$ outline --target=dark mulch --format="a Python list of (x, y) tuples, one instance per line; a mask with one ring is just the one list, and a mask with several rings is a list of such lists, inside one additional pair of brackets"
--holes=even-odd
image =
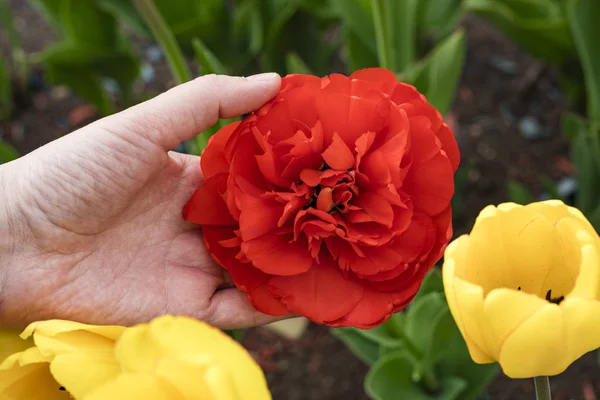
[[(456, 233), (467, 231), (478, 211), (486, 205), (507, 200), (506, 179), (516, 179), (532, 189), (537, 196), (542, 190), (541, 176), (545, 176), (555, 181), (573, 174), (573, 167), (568, 158), (568, 149), (559, 129), (559, 116), (565, 109), (564, 97), (559, 90), (556, 77), (552, 70), (527, 56), (504, 37), (479, 19), (469, 17), (464, 23), (468, 37), (469, 48), (466, 66), (452, 114), (448, 119), (453, 122), (462, 152), (463, 165), (468, 167), (467, 182), (462, 191), (463, 201), (456, 213)], [(276, 400), (303, 400), (366, 399), (363, 389), (363, 379), (368, 369), (323, 327), (312, 325), (300, 340), (293, 342), (287, 341), (264, 329), (252, 329), (247, 332), (245, 344), (263, 367)], [(38, 78), (31, 83), (38, 88), (29, 104), (20, 106), (11, 122), (0, 123), (0, 136), (10, 141), (22, 152), (26, 153), (83, 125), (94, 118), (85, 103), (62, 89), (44, 86)], [(565, 373), (551, 380), (556, 399), (595, 400), (600, 390), (600, 369), (594, 353), (577, 362)], [(10, 0), (27, 52), (40, 51), (56, 37), (24, 0)], [(508, 380), (501, 375), (489, 388), (490, 397), (495, 400), (534, 398), (532, 381)], [(146, 62), (152, 73), (137, 88), (137, 93), (155, 93), (170, 86), (168, 72), (163, 61)], [(5, 37), (0, 36), (0, 55), (9, 56)], [(535, 139), (525, 138), (522, 130)], [(142, 43), (145, 52), (149, 44)]]

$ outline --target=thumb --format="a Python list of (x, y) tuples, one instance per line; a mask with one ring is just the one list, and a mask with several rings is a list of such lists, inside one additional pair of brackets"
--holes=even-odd
[(276, 95), (281, 83), (281, 77), (275, 73), (265, 73), (244, 78), (221, 75), (206, 75), (178, 86), (150, 100), (139, 104), (124, 111), (98, 121), (100, 127), (105, 126), (113, 132), (115, 126), (121, 127), (119, 133), (129, 135), (128, 139), (145, 139), (161, 147), (166, 151), (174, 149), (182, 142), (190, 139), (216, 123), (219, 118), (232, 118), (255, 110)]

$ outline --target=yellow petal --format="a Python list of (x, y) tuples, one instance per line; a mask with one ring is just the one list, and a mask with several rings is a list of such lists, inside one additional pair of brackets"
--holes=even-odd
[(190, 318), (182, 317), (163, 316), (149, 323), (127, 330), (118, 342), (115, 350), (117, 358), (125, 371), (149, 371), (159, 357), (187, 357), (194, 354), (198, 363), (202, 360), (205, 365), (218, 365), (230, 372), (234, 383), (240, 391), (252, 393), (268, 393), (265, 377), (260, 368), (243, 347), (223, 332), (204, 323)]
[(50, 371), (56, 380), (70, 392), (75, 398), (80, 399), (87, 395), (108, 382), (118, 377), (121, 372), (120, 366), (118, 365), (114, 356), (98, 353), (70, 353), (57, 355), (50, 365)]
[(484, 303), (484, 308), (485, 320), (482, 321), (484, 325), (491, 333), (490, 347), (492, 357), (496, 359), (499, 357), (500, 346), (509, 335), (521, 324), (541, 308), (549, 304), (547, 301), (541, 299), (534, 295), (514, 290), (503, 288), (492, 290), (486, 297)]
[(473, 360), (478, 363), (490, 363), (495, 361), (491, 355), (490, 348), (487, 337), (488, 333), (482, 328), (481, 323), (483, 319), (483, 289), (480, 287), (465, 281), (453, 275), (453, 264), (448, 264), (444, 266), (444, 283), (451, 312), (456, 321), (460, 321), (461, 331), (466, 342), (468, 349)]
[(24, 339), (30, 337), (34, 332), (43, 336), (52, 337), (62, 333), (81, 330), (97, 334), (111, 340), (116, 341), (124, 331), (127, 328), (120, 326), (100, 326), (84, 324), (72, 321), (58, 320), (50, 320), (46, 321), (40, 321), (32, 323), (25, 329), (21, 335)]
[[(212, 398), (210, 390), (205, 381), (206, 377), (207, 366), (202, 359), (195, 363), (190, 357), (185, 361), (179, 358), (171, 357), (167, 357), (162, 359), (156, 368), (156, 375), (161, 377), (170, 382), (183, 396), (186, 400), (207, 400)], [(223, 390), (227, 391), (232, 385), (231, 380), (225, 383)]]
[(43, 354), (51, 356), (59, 354), (77, 352), (97, 352), (112, 353), (115, 345), (114, 341), (103, 336), (87, 331), (78, 330), (74, 331), (59, 333), (53, 336), (46, 336), (36, 333), (34, 335), (34, 340), (35, 344)]
[(36, 363), (27, 365), (23, 367), (17, 367), (7, 370), (0, 370), (0, 400), (70, 400), (69, 394), (65, 391), (60, 390), (60, 385), (55, 381), (50, 373), (47, 363)]
[(179, 393), (168, 383), (159, 378), (146, 374), (130, 374), (126, 373), (121, 375), (114, 380), (99, 388), (83, 399), (84, 400), (132, 399), (159, 400), (185, 400), (185, 398)]
[(449, 308), (463, 337), (465, 337), (464, 328), (459, 316), (455, 299), (453, 286), (457, 268), (464, 267), (469, 243), (469, 235), (463, 235), (450, 243), (447, 247), (444, 254), (444, 263), (442, 269), (443, 284), (445, 293)]
[(264, 400), (271, 399), (270, 393), (265, 390), (257, 392), (242, 392), (238, 391), (235, 385), (231, 385), (231, 374), (221, 366), (213, 365), (208, 370), (205, 375), (205, 380), (212, 394), (210, 398), (216, 400)]
[(566, 332), (564, 328), (563, 314), (558, 305), (548, 303), (521, 323), (504, 341), (500, 349), (498, 361), (506, 375), (512, 378), (530, 378), (536, 376), (549, 376), (561, 374), (572, 361), (564, 347), (567, 343)]
[(600, 256), (598, 247), (590, 244), (584, 245), (581, 251), (581, 259), (578, 276), (574, 287), (567, 297), (576, 297), (584, 299), (596, 300), (600, 299)]
[(0, 370), (4, 370), (35, 363), (48, 363), (52, 358), (44, 355), (43, 355), (37, 347), (32, 347), (20, 353), (16, 353), (6, 358), (0, 366)]
[(568, 361), (571, 362), (579, 358), (584, 354), (595, 349), (600, 348), (600, 317), (600, 302), (598, 301), (573, 298), (567, 298), (560, 305), (564, 320), (564, 328), (566, 331), (566, 343), (563, 344), (563, 348), (568, 354)]
[(33, 346), (33, 340), (24, 340), (19, 336), (20, 330), (8, 329), (0, 329), (0, 364), (9, 356), (13, 354), (21, 352)]

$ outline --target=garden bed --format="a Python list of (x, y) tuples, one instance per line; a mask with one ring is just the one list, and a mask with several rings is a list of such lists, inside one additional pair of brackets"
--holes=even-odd
[[(470, 229), (477, 212), (486, 205), (508, 200), (506, 186), (509, 179), (520, 181), (537, 195), (542, 194), (544, 177), (556, 182), (575, 173), (568, 154), (568, 148), (560, 130), (559, 118), (566, 106), (552, 70), (527, 55), (482, 20), (470, 17), (463, 23), (468, 39), (467, 61), (452, 113), (447, 120), (452, 123), (462, 152), (462, 165), (467, 167), (465, 186), (458, 190), (461, 201), (455, 212), (455, 230), (458, 234)], [(248, 330), (244, 342), (266, 373), (274, 398), (288, 400), (365, 399), (362, 382), (368, 368), (323, 327), (312, 325), (298, 341), (288, 341), (262, 328)], [(94, 110), (62, 88), (46, 86), (41, 75), (34, 74), (31, 84), (36, 90), (30, 103), (20, 102), (13, 119), (0, 125), (0, 135), (24, 154), (95, 119)], [(594, 400), (600, 392), (600, 370), (595, 354), (591, 354), (574, 363), (564, 374), (552, 379), (554, 399)], [(15, 14), (15, 21), (28, 53), (40, 51), (54, 39), (53, 33), (27, 3), (19, 0), (11, 0), (10, 4)], [(140, 42), (140, 48), (146, 56), (144, 79), (135, 90), (151, 95), (166, 89), (172, 84), (168, 70), (163, 60), (156, 56), (153, 45)], [(510, 380), (500, 376), (489, 389), (489, 399), (533, 399), (533, 383), (529, 380)], [(8, 45), (0, 38), (1, 56), (8, 56)]]

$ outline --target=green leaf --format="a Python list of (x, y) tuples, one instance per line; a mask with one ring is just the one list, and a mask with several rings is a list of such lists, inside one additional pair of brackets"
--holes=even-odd
[(418, 38), (417, 37), (419, 0), (405, 0), (401, 1), (391, 0), (383, 0), (383, 8), (386, 15), (385, 22), (387, 31), (389, 36), (386, 38), (389, 44), (392, 55), (391, 69), (395, 72), (404, 72), (408, 70), (409, 66), (413, 64), (417, 57)]
[(409, 80), (425, 95), (428, 101), (444, 115), (450, 110), (462, 71), (466, 50), (465, 32), (461, 29), (438, 44), (416, 68), (408, 73)]
[(454, 195), (451, 201), (452, 209), (455, 217), (463, 214), (464, 210), (464, 190), (469, 180), (469, 172), (471, 167), (469, 165), (461, 164), (455, 174), (454, 179)]
[(557, 64), (563, 63), (574, 56), (573, 43), (562, 5), (552, 0), (465, 0), (465, 6), (468, 11), (477, 13), (485, 18), (522, 47), (535, 56), (550, 63)]
[(400, 398), (414, 400), (432, 400), (430, 399), (449, 400), (458, 399), (460, 394), (467, 385), (463, 379), (451, 376), (445, 376), (442, 378), (440, 391), (434, 395), (426, 392), (417, 384), (412, 381), (413, 366), (408, 355), (402, 351), (397, 351), (379, 359), (369, 372), (365, 381), (365, 389), (370, 398), (377, 400), (395, 400)]
[(11, 77), (9, 68), (8, 64), (6, 60), (0, 57), (0, 121), (8, 119), (12, 113), (14, 105), (13, 102)]
[(463, 0), (421, 0), (419, 3), (418, 17), (417, 18), (418, 23), (417, 28), (419, 32), (419, 38), (430, 37), (436, 41), (453, 31), (462, 18), (465, 12), (463, 5)]
[(419, 362), (419, 368), (423, 371), (431, 368), (436, 363), (452, 340), (455, 332), (455, 325), (446, 303), (443, 292), (431, 292), (412, 303), (407, 313), (405, 333), (407, 337), (421, 352), (423, 358)]
[(597, 22), (600, 17), (600, 1), (596, 0), (568, 0), (567, 12), (569, 23), (577, 51), (581, 60), (582, 66), (584, 72), (587, 95), (587, 109), (588, 117), (593, 121), (600, 121), (600, 53), (598, 50), (598, 39), (600, 36), (600, 24)]
[(378, 343), (380, 345), (390, 347), (398, 347), (402, 345), (402, 343), (396, 334), (394, 328), (389, 320), (387, 322), (376, 327), (368, 330), (364, 330), (356, 329), (357, 332), (365, 337), (371, 341)]
[(574, 113), (570, 112), (566, 112), (561, 115), (561, 129), (570, 144), (572, 145), (579, 132), (586, 131), (589, 129), (588, 123), (585, 119), (578, 115)]
[(361, 44), (375, 54), (377, 50), (376, 46), (375, 33), (372, 17), (372, 13), (368, 1), (352, 0), (346, 0), (342, 1), (334, 1), (332, 5), (334, 11), (341, 19), (345, 30), (353, 31), (355, 38), (361, 42)]
[(234, 329), (232, 330), (225, 330), (224, 332), (238, 342), (240, 342), (241, 343), (245, 335), (245, 333), (244, 329)]
[(420, 288), (416, 295), (412, 301), (413, 304), (418, 301), (422, 298), (432, 293), (444, 293), (443, 281), (440, 269), (434, 267), (429, 271), (428, 271), (423, 280)]
[(187, 50), (191, 50), (191, 43), (194, 37), (198, 37), (209, 46), (214, 49), (220, 42), (225, 52), (229, 42), (222, 39), (228, 38), (229, 18), (229, 12), (226, 1), (220, 0), (204, 0), (200, 1), (196, 0), (155, 0), (155, 5), (167, 24), (181, 47)]
[(112, 49), (117, 45), (119, 38), (116, 19), (109, 13), (98, 7), (95, 0), (61, 0), (59, 19), (64, 33), (67, 38), (74, 43), (82, 47), (104, 49)]
[(68, 1), (66, 0), (29, 0), (32, 5), (39, 13), (43, 15), (48, 22), (56, 29), (60, 31), (62, 29), (60, 21), (60, 10), (61, 10), (63, 1)]
[(455, 325), (454, 330), (454, 340), (448, 345), (448, 349), (443, 353), (438, 361), (438, 369), (443, 375), (456, 376), (462, 379), (467, 383), (467, 387), (463, 391), (460, 396), (460, 400), (477, 400), (489, 385), (499, 373), (499, 368), (497, 364), (476, 364), (471, 358), (467, 348), (466, 344), (457, 327)]
[(580, 131), (573, 144), (571, 150), (571, 158), (574, 164), (577, 174), (578, 188), (576, 205), (583, 213), (587, 215), (596, 209), (600, 199), (600, 186), (597, 185), (600, 180), (600, 170), (598, 167), (599, 160), (597, 155), (600, 151), (598, 148), (597, 134), (592, 135), (589, 131)]
[(74, 47), (70, 42), (53, 45), (44, 52), (42, 60), (49, 80), (55, 84), (65, 84), (82, 97), (96, 105), (100, 113), (107, 115), (116, 111), (102, 85), (102, 78), (113, 78), (124, 91), (128, 90), (139, 73), (139, 62), (128, 50), (102, 49), (83, 47)]
[(345, 46), (344, 51), (349, 70), (351, 72), (365, 68), (376, 67), (378, 66), (377, 53), (368, 46), (366, 46), (360, 38), (360, 34), (356, 33), (350, 29), (344, 27)]
[(16, 149), (8, 143), (6, 141), (0, 140), (0, 164), (6, 163), (14, 160), (20, 157), (20, 155)]
[(226, 69), (219, 59), (209, 50), (199, 38), (194, 38), (192, 44), (194, 51), (196, 61), (201, 67), (203, 75), (210, 74), (225, 74), (227, 73)]
[(551, 198), (564, 200), (558, 191), (557, 188), (556, 184), (548, 177), (544, 175), (543, 174), (540, 178), (540, 179), (542, 186), (547, 193), (548, 193)]
[(127, 25), (134, 29), (137, 33), (147, 37), (151, 37), (151, 33), (143, 20), (137, 12), (133, 3), (129, 0), (96, 0), (100, 8), (110, 13), (118, 19), (122, 20)]
[(309, 67), (306, 64), (297, 53), (291, 52), (286, 55), (286, 69), (288, 73), (293, 74), (313, 74)]
[(333, 328), (331, 331), (333, 335), (340, 339), (357, 357), (368, 365), (371, 365), (377, 361), (379, 357), (379, 345), (375, 342), (358, 333), (356, 329), (350, 328)]
[(522, 205), (526, 205), (535, 201), (534, 197), (528, 188), (522, 184), (517, 181), (513, 180), (508, 180), (507, 183), (508, 200), (515, 203)]

